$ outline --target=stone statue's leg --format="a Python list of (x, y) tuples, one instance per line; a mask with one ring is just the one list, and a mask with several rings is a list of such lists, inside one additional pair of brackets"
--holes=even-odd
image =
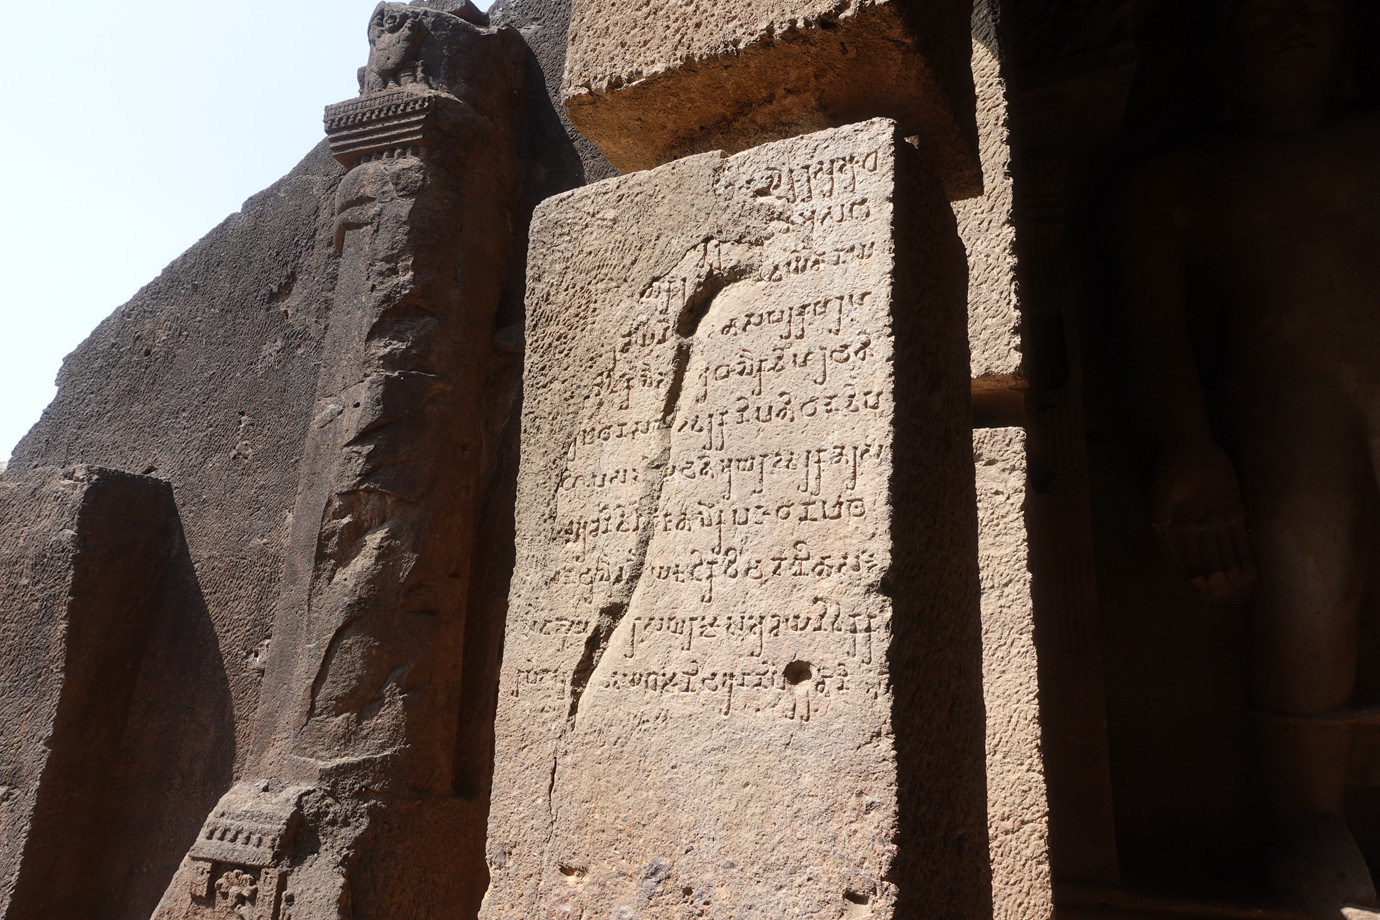
[(1260, 571), (1252, 609), (1254, 703), (1263, 711), (1295, 716), (1319, 715), (1348, 705), (1355, 681), (1360, 610), (1372, 537), (1371, 510), (1375, 485), (1364, 421), (1345, 395), (1309, 367), (1291, 375), (1260, 361), (1259, 371), (1243, 384), (1232, 414), (1234, 450), (1250, 518), (1250, 532)]
[(1343, 808), (1348, 737), (1344, 723), (1321, 717), (1349, 704), (1356, 677), (1360, 609), (1371, 537), (1372, 479), (1370, 457), (1359, 416), (1321, 381), (1275, 380), (1268, 383), (1238, 430), (1238, 454), (1260, 576), (1252, 611), (1254, 703), (1261, 709), (1261, 744), (1269, 777), (1276, 838), (1271, 873), (1275, 886), (1314, 905), (1370, 904), (1376, 897), (1367, 867), (1345, 823)]

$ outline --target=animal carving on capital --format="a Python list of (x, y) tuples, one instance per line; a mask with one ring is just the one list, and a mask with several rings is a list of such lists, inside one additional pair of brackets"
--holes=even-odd
[(360, 72), (361, 94), (367, 94), (406, 85), (427, 83), (426, 63), (420, 57), (421, 46), (429, 34), (422, 18), (416, 11), (380, 3), (371, 17), (368, 33), (371, 50), (367, 65)]

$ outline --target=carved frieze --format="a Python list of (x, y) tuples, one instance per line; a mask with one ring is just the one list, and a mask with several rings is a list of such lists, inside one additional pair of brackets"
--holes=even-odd
[(462, 117), (465, 105), (447, 94), (409, 89), (391, 89), (327, 107), (325, 122), (332, 154), (346, 169), (390, 153), (426, 157), (447, 133), (447, 127), (453, 125)]
[(291, 845), (301, 822), (300, 797), (308, 790), (297, 785), (275, 793), (261, 784), (239, 784), (225, 796), (208, 818), (187, 856), (191, 899), (214, 904), (214, 915), (245, 920), (281, 920), (280, 909), (289, 872), (281, 866), (285, 849)]
[(268, 867), (290, 841), (301, 818), (297, 801), (303, 790), (292, 786), (275, 797), (263, 796), (240, 802), (233, 792), (225, 797), (207, 820), (190, 851), (192, 859), (251, 867)]
[(370, 20), (369, 35), (371, 50), (368, 64), (359, 71), (360, 97), (327, 107), (324, 120), (333, 156), (347, 169), (378, 158), (398, 156), (426, 157), (440, 148), (457, 152), (470, 147), (477, 136), (505, 131), (517, 99), (515, 88), (504, 83), (519, 68), (520, 44), (511, 30), (488, 30), (478, 23), (487, 18), (470, 4), (441, 4), (458, 9), (444, 11), (432, 5), (379, 4)]

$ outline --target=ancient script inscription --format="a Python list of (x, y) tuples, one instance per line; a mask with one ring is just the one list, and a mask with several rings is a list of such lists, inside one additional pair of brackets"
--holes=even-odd
[[(583, 639), (608, 605), (630, 604), (586, 693), (636, 695), (650, 707), (705, 706), (725, 718), (771, 716), (808, 722), (846, 694), (878, 695), (872, 636), (886, 625), (887, 609), (868, 593), (886, 567), (886, 492), (890, 472), (887, 292), (873, 284), (877, 252), (890, 230), (884, 215), (874, 215), (870, 199), (887, 195), (877, 149), (836, 157), (720, 171), (708, 192), (729, 207), (737, 200), (763, 200), (779, 231), (757, 253), (713, 238), (691, 248), (674, 270), (643, 288), (584, 394), (578, 424), (569, 432), (555, 497), (557, 564), (552, 576), (563, 607), (530, 617), (525, 627), (535, 636), (565, 647)], [(559, 710), (565, 687), (540, 669), (524, 669), (508, 690)]]
[[(893, 124), (879, 121), (772, 145), (729, 158), (710, 155), (597, 185), (547, 203), (533, 221), (523, 452), (518, 549), (500, 690), (497, 768), (515, 780), (495, 789), (490, 838), (491, 904), (527, 915), (602, 915), (731, 873), (742, 897), (766, 907), (789, 889), (799, 916), (833, 916), (846, 888), (882, 892), (895, 814), (888, 802), (895, 768), (885, 737), (892, 704), (888, 667), (893, 604), (881, 587), (892, 565), (896, 143)], [(792, 865), (766, 867), (773, 845), (753, 846), (738, 830), (747, 821), (760, 828), (831, 827), (794, 848)], [(861, 881), (820, 883), (805, 876), (825, 863)], [(600, 811), (609, 794), (619, 797), (618, 812)]]

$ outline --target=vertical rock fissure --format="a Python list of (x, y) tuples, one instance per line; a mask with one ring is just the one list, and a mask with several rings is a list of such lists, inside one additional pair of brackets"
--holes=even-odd
[[(550, 869), (558, 817), (556, 790), (562, 758), (575, 727), (585, 692), (619, 626), (629, 610), (643, 574), (663, 498), (666, 475), (672, 452), (672, 443), (699, 326), (717, 296), (729, 285), (751, 275), (753, 264), (735, 264), (726, 272), (721, 265), (704, 264), (683, 298), (674, 327), (675, 352), (665, 399), (661, 407), (653, 456), (648, 459), (640, 477), (644, 486), (638, 498), (639, 527), (626, 575), (619, 589), (601, 608), (585, 640), (583, 649), (570, 677), (566, 723), (561, 728), (554, 745), (546, 792), (548, 822), (543, 862)], [(706, 252), (716, 244), (712, 239), (703, 241), (687, 253)], [(664, 279), (654, 279), (649, 289)]]
[(657, 515), (662, 502), (666, 469), (670, 458), (672, 437), (697, 330), (712, 301), (726, 286), (747, 274), (744, 267), (730, 273), (713, 272), (702, 278), (685, 300), (676, 323), (676, 354), (658, 431), (658, 452), (644, 472), (645, 489), (639, 501), (640, 528), (628, 576), (618, 596), (602, 608), (586, 640), (581, 657), (572, 674), (567, 725), (573, 728), (584, 691), (621, 621), (626, 614), (641, 578)]
[(567, 720), (556, 742), (547, 792), (547, 807), (549, 819), (545, 862), (550, 863), (550, 849), (556, 826), (555, 790), (561, 757), (565, 742), (575, 725), (584, 691), (627, 610), (638, 586), (653, 533), (653, 522), (661, 503), (666, 468), (670, 455), (674, 420), (679, 408), (679, 399), (690, 355), (690, 337), (681, 333), (667, 399), (664, 405), (658, 433), (659, 444), (657, 454), (643, 472), (647, 486), (638, 500), (641, 524), (628, 575), (619, 597), (602, 608), (585, 642), (584, 648), (571, 676)]
[[(613, 633), (629, 606), (621, 601), (608, 605), (600, 611), (594, 626), (587, 638), (582, 655), (574, 670), (571, 680), (568, 722), (572, 727), (576, 718), (581, 697), (590, 677), (600, 661)], [(634, 588), (636, 576), (629, 582)]]

